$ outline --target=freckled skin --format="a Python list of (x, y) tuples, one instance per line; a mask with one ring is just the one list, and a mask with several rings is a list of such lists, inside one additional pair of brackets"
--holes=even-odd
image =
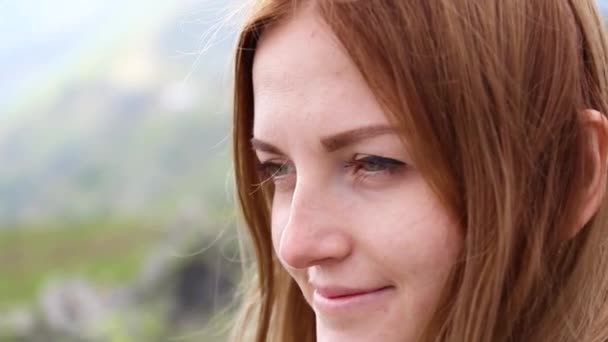
[[(400, 139), (392, 133), (363, 140), (332, 153), (325, 151), (319, 141), (321, 137), (368, 125), (389, 124), (380, 106), (357, 69), (331, 32), (314, 12), (306, 11), (264, 33), (255, 56), (253, 74), (255, 111), (254, 137), (277, 146), (285, 155), (257, 151), (259, 161), (291, 162), (294, 170), (275, 180), (275, 192), (272, 211), (272, 240), (274, 249), (282, 264), (297, 282), (304, 296), (316, 313), (318, 342), (349, 341), (413, 341), (429, 318), (462, 243), (457, 228), (412, 162)], [(329, 314), (315, 306), (313, 293), (317, 284), (358, 288), (392, 287), (388, 298), (364, 310), (354, 309), (344, 314)], [(403, 162), (407, 165), (394, 172), (368, 172), (365, 178), (357, 180), (344, 165), (360, 154), (385, 157)]]

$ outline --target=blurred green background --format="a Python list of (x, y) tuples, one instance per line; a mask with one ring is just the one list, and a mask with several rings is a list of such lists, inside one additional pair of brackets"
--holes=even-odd
[(147, 1), (140, 0), (0, 1), (0, 224), (0, 341), (215, 341), (224, 339), (223, 328), (232, 307), (232, 299), (240, 268), (235, 238), (232, 186), (229, 152), (232, 49), (244, 7), (242, 1), (211, 0)]

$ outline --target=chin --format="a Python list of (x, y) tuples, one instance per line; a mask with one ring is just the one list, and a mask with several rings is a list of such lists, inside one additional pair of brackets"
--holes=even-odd
[(395, 328), (381, 327), (372, 330), (366, 329), (326, 329), (317, 327), (317, 342), (396, 342), (412, 342), (416, 340), (413, 337), (407, 338), (407, 332), (396, 330)]
[(356, 318), (340, 320), (334, 317), (317, 316), (316, 323), (316, 328), (317, 342), (413, 342), (417, 341), (417, 336), (420, 332), (406, 319), (407, 315), (388, 310), (383, 312), (374, 311), (370, 311), (367, 317), (363, 318), (358, 317)]

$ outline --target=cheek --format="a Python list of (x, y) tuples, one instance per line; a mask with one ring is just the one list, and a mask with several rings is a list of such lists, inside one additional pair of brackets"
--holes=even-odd
[(373, 244), (377, 255), (376, 259), (385, 266), (386, 271), (399, 278), (408, 280), (417, 279), (421, 281), (431, 281), (443, 277), (452, 267), (460, 250), (462, 243), (458, 227), (440, 204), (436, 196), (424, 183), (420, 183), (394, 196), (393, 200), (385, 202), (377, 208), (374, 218), (376, 230), (365, 239)]
[(289, 206), (283, 201), (278, 200), (274, 199), (271, 214), (271, 232), (272, 244), (275, 254), (278, 254), (282, 235), (283, 231), (287, 224), (289, 219)]

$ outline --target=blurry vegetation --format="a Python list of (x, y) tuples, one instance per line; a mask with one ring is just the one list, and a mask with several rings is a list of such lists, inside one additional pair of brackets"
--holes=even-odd
[(2, 274), (4, 279), (0, 284), (0, 310), (19, 304), (31, 302), (36, 296), (45, 280), (70, 275), (78, 275), (104, 285), (116, 285), (131, 280), (139, 268), (144, 257), (161, 236), (161, 227), (128, 220), (118, 220), (107, 222), (102, 219), (98, 221), (62, 223), (0, 231), (0, 262), (3, 266)]
[(201, 216), (186, 212), (179, 220), (162, 224), (124, 219), (90, 223), (74, 222), (70, 225), (35, 227), (4, 232), (0, 236), (0, 261), (3, 266), (3, 280), (0, 284), (0, 341), (97, 341), (164, 341), (171, 339), (186, 341), (215, 341), (223, 338), (232, 309), (234, 289), (239, 277), (239, 265), (236, 252), (238, 244), (226, 226), (216, 231), (205, 225), (200, 226)]
[[(86, 20), (79, 17), (72, 31), (61, 33), (52, 18), (67, 19), (71, 7), (66, 0), (61, 5), (28, 1), (12, 5), (11, 31), (25, 33), (17, 40), (0, 35), (12, 51), (2, 56), (0, 89), (10, 89), (9, 96), (0, 93), (0, 187), (0, 341), (196, 341), (221, 341), (224, 335), (220, 328), (230, 319), (232, 297), (239, 275), (236, 247), (229, 152), (230, 68), (234, 26), (220, 24), (235, 7), (222, 0), (181, 0), (167, 5), (151, 4), (142, 0), (93, 2), (88, 10), (75, 1), (72, 10), (90, 11)], [(40, 28), (41, 36), (29, 35), (37, 24), (54, 26), (57, 37)], [(41, 23), (36, 13), (42, 13), (49, 23)], [(43, 63), (38, 60), (29, 55), (45, 55)]]

